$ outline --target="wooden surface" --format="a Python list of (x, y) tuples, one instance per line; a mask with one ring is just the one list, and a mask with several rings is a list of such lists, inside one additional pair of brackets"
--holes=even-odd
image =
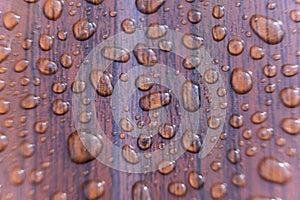
[[(92, 5), (83, 0), (65, 0), (62, 15), (56, 20), (48, 20), (43, 13), (44, 0), (34, 3), (27, 3), (22, 0), (0, 0), (0, 24), (1, 44), (6, 45), (11, 41), (12, 53), (0, 65), (5, 71), (0, 76), (6, 83), (5, 89), (0, 92), (1, 97), (10, 101), (9, 112), (0, 116), (1, 133), (7, 135), (8, 145), (0, 154), (0, 191), (1, 199), (51, 199), (56, 192), (63, 192), (67, 194), (67, 199), (84, 199), (83, 183), (88, 180), (105, 181), (105, 191), (100, 199), (124, 200), (132, 199), (132, 187), (135, 182), (143, 180), (149, 185), (152, 199), (211, 199), (211, 186), (218, 182), (227, 183), (227, 193), (223, 199), (246, 199), (254, 195), (259, 195), (290, 200), (300, 199), (298, 188), (300, 183), (298, 135), (288, 134), (280, 128), (281, 119), (289, 117), (299, 118), (300, 112), (299, 107), (291, 108), (284, 106), (280, 99), (280, 92), (283, 88), (291, 86), (300, 87), (299, 74), (287, 78), (281, 72), (281, 66), (285, 64), (299, 64), (299, 24), (290, 19), (290, 10), (300, 9), (300, 5), (294, 1), (197, 1), (191, 3), (184, 1), (167, 1), (156, 13), (146, 15), (138, 11), (134, 0), (113, 1), (105, 0), (101, 5)], [(227, 114), (223, 132), (227, 139), (219, 140), (212, 153), (200, 160), (194, 153), (186, 152), (177, 160), (175, 169), (170, 175), (163, 175), (158, 172), (139, 174), (123, 172), (112, 169), (96, 160), (81, 164), (73, 163), (69, 156), (67, 140), (70, 134), (75, 131), (71, 108), (66, 114), (60, 116), (53, 113), (50, 107), (53, 101), (59, 98), (72, 103), (71, 85), (82, 62), (92, 49), (109, 37), (121, 32), (121, 22), (127, 18), (134, 19), (137, 27), (145, 27), (154, 22), (165, 24), (172, 30), (178, 29), (177, 32), (198, 34), (204, 38), (204, 45), (217, 64), (227, 92)], [(275, 45), (267, 44), (256, 35), (249, 25), (249, 20), (254, 13), (281, 20), (285, 34), (283, 41)], [(292, 169), (292, 177), (286, 184), (279, 184), (264, 180), (258, 175), (258, 163), (264, 156), (272, 156), (281, 161), (289, 163)], [(253, 80), (253, 87), (249, 93), (241, 95), (231, 90), (230, 79), (231, 70), (242, 67), (252, 72)], [(96, 24), (96, 31), (89, 40), (79, 41), (74, 38), (72, 27), (80, 18), (88, 18)], [(108, 138), (119, 145), (130, 144), (136, 147), (136, 140), (126, 135), (124, 140), (120, 135), (121, 131), (111, 123), (104, 128)], [(36, 68), (36, 61), (43, 56), (57, 62), (58, 70), (54, 75), (43, 75)], [(103, 125), (106, 119), (111, 119), (111, 110), (107, 99), (99, 97), (96, 102), (99, 119)], [(131, 57), (127, 63), (115, 65), (111, 71), (115, 82), (121, 73), (125, 73), (138, 64), (132, 52)], [(204, 186), (198, 190), (192, 188), (188, 182), (188, 173), (193, 170), (199, 170), (205, 178)], [(12, 11), (20, 16), (20, 23), (10, 31), (1, 24), (7, 11)], [(243, 39), (245, 46), (242, 54), (235, 56), (228, 54), (227, 45), (231, 39)], [(27, 94), (33, 94), (41, 97), (40, 103), (36, 108), (25, 110), (20, 105), (20, 101)], [(182, 197), (176, 197), (168, 192), (168, 185), (175, 181), (183, 182), (187, 188), (187, 193)], [(182, 58), (169, 57), (170, 59), (159, 59), (182, 73), (186, 76), (194, 76), (182, 67)], [(44, 33), (54, 37), (54, 45), (50, 51), (42, 51), (39, 46), (39, 36)], [(217, 42), (213, 40), (211, 32), (213, 26), (219, 24), (227, 27), (227, 34), (224, 40)], [(25, 159), (20, 153), (20, 143), (25, 140), (34, 144), (35, 151), (31, 157)], [(14, 166), (21, 166), (25, 171), (24, 181), (17, 186), (10, 178)], [(226, 157), (227, 151), (232, 148), (240, 149), (241, 162), (233, 165)], [(249, 54), (250, 47), (256, 45), (263, 47), (265, 55), (261, 60), (253, 60)], [(202, 14), (202, 20), (197, 24), (190, 23), (186, 16), (191, 8), (198, 9)], [(232, 183), (231, 176), (238, 171), (246, 176), (246, 187), (237, 187)], [(244, 123), (241, 128), (233, 128), (227, 123), (232, 114), (242, 114)], [(273, 136), (268, 140), (261, 140), (256, 133), (259, 128), (264, 126), (274, 129)], [(145, 93), (137, 92), (132, 98), (132, 116), (148, 114), (138, 109), (138, 99)], [(253, 124), (249, 118), (257, 111), (267, 111), (267, 120), (260, 124)], [(70, 53), (74, 63), (70, 69), (63, 68), (59, 62), (59, 58), (64, 53)], [(43, 170), (43, 181), (37, 185), (30, 182), (30, 173), (32, 169)], [(263, 66), (269, 63), (277, 66), (277, 75), (271, 79), (263, 74)], [(27, 59), (30, 66), (23, 72), (17, 74), (14, 70), (14, 63), (21, 59)], [(45, 134), (37, 134), (33, 127), (35, 123), (42, 120), (48, 121), (49, 126)], [(61, 94), (55, 94), (50, 87), (57, 81), (67, 82), (67, 90)], [(226, 13), (222, 19), (216, 19), (211, 15), (214, 5), (223, 5)], [(25, 51), (21, 45), (25, 37), (33, 40), (31, 49)], [(245, 128), (251, 129), (254, 135), (249, 141), (242, 137), (242, 133)], [(254, 156), (246, 156), (246, 149), (250, 146), (255, 146), (258, 153)], [(61, 41), (56, 37), (59, 30), (68, 32), (66, 41)], [(263, 88), (270, 83), (276, 84), (275, 91), (267, 94)], [(211, 169), (212, 161), (220, 161), (221, 169), (216, 172)], [(21, 76), (27, 76), (31, 82), (26, 86), (22, 86), (19, 81)], [(169, 142), (156, 136), (152, 145), (156, 150), (160, 142)], [(176, 96), (169, 107), (169, 112), (176, 117), (174, 110)], [(279, 138), (285, 138), (285, 146), (277, 145)], [(226, 72), (220, 70), (224, 64), (230, 66), (230, 70)], [(242, 111), (242, 104), (249, 104), (248, 111)], [(27, 136), (20, 137), (21, 130), (28, 130)], [(39, 87), (33, 84), (36, 77), (40, 79)], [(275, 8), (271, 9), (267, 7), (267, 3), (275, 3)], [(110, 16), (111, 11), (117, 11), (115, 18)], [(150, 91), (160, 91), (159, 86)], [(266, 101), (271, 101), (270, 106), (266, 105)], [(115, 137), (110, 133), (117, 131)], [(100, 117), (105, 114), (105, 120)], [(26, 116), (26, 122), (21, 121)]]

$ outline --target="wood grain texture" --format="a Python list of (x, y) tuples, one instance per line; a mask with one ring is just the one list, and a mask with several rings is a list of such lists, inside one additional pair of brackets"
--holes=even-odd
[[(0, 116), (0, 129), (8, 138), (8, 147), (0, 155), (0, 170), (1, 200), (13, 195), (11, 199), (51, 199), (55, 191), (67, 192), (67, 199), (84, 199), (82, 188), (83, 181), (92, 180), (105, 181), (105, 194), (99, 199), (126, 200), (132, 198), (131, 190), (135, 182), (142, 180), (148, 183), (151, 190), (152, 199), (211, 199), (210, 188), (215, 182), (223, 182), (228, 184), (227, 194), (223, 199), (246, 199), (252, 195), (260, 195), (290, 200), (300, 199), (298, 189), (300, 182), (298, 136), (285, 133), (280, 127), (280, 123), (283, 118), (300, 116), (300, 108), (287, 108), (280, 101), (279, 93), (281, 89), (291, 86), (300, 87), (299, 75), (285, 77), (280, 71), (282, 64), (300, 64), (296, 53), (299, 49), (299, 25), (291, 20), (289, 14), (290, 10), (300, 7), (295, 1), (284, 1), (274, 0), (276, 7), (273, 11), (265, 7), (269, 1), (216, 1), (202, 2), (197, 0), (191, 4), (185, 1), (167, 1), (156, 13), (149, 15), (142, 14), (136, 9), (135, 0), (112, 1), (106, 0), (100, 5), (92, 5), (83, 0), (71, 1), (65, 0), (62, 16), (57, 21), (50, 21), (43, 14), (44, 0), (30, 4), (20, 0), (0, 0), (0, 22), (6, 12), (12, 11), (21, 16), (21, 22), (10, 32), (0, 24), (1, 44), (6, 44), (12, 39), (12, 52), (8, 59), (4, 61), (0, 65), (7, 68), (7, 72), (0, 75), (7, 83), (5, 90), (0, 92), (1, 97), (9, 99), (11, 106), (9, 113)], [(205, 39), (204, 46), (210, 53), (211, 57), (217, 60), (221, 75), (227, 90), (228, 106), (226, 120), (233, 114), (243, 114), (244, 124), (242, 128), (234, 129), (226, 121), (224, 129), (228, 139), (219, 141), (210, 155), (201, 160), (196, 155), (187, 152), (176, 161), (175, 171), (168, 175), (163, 175), (157, 172), (142, 174), (127, 173), (109, 168), (97, 160), (82, 164), (76, 164), (68, 157), (67, 138), (75, 129), (71, 110), (62, 116), (54, 115), (51, 109), (51, 103), (58, 98), (71, 102), (72, 95), (71, 86), (80, 65), (92, 49), (109, 37), (121, 32), (121, 22), (127, 18), (135, 19), (137, 27), (145, 27), (154, 22), (166, 24), (169, 28), (184, 33), (197, 33)], [(254, 34), (249, 25), (249, 19), (254, 14), (260, 14), (282, 21), (285, 34), (283, 41), (276, 45), (269, 45), (265, 43)], [(293, 178), (286, 184), (282, 185), (265, 181), (257, 174), (257, 164), (262, 157), (271, 155), (292, 165)], [(110, 98), (96, 98), (96, 107), (100, 124), (104, 126), (107, 137), (112, 141), (121, 146), (128, 143), (136, 147), (136, 141), (129, 136), (120, 139), (119, 134), (112, 136), (113, 131), (121, 132), (116, 123), (111, 120)], [(230, 87), (230, 72), (236, 67), (243, 67), (253, 72), (253, 89), (245, 95), (237, 95)], [(97, 25), (97, 32), (85, 42), (74, 39), (72, 25), (81, 18), (88, 18)], [(58, 64), (59, 69), (55, 75), (47, 76), (41, 75), (35, 66), (36, 60), (42, 57), (50, 58)], [(193, 80), (199, 78), (182, 67), (182, 59), (172, 55), (163, 56), (159, 53), (159, 62), (166, 63)], [(131, 51), (131, 59), (125, 64), (115, 63), (108, 70), (114, 77), (114, 84), (120, 75), (138, 64)], [(20, 107), (20, 98), (30, 93), (43, 97), (40, 104), (36, 109), (25, 110)], [(205, 186), (199, 190), (193, 189), (188, 183), (188, 173), (192, 170), (198, 170), (205, 176)], [(23, 184), (13, 185), (9, 179), (11, 168), (17, 165), (23, 166), (26, 176)], [(175, 197), (168, 192), (168, 184), (174, 181), (180, 181), (186, 184), (188, 192), (184, 197)], [(233, 56), (228, 53), (227, 44), (230, 39), (241, 39), (245, 41), (244, 52), (238, 56)], [(38, 46), (39, 35), (45, 33), (54, 36), (54, 45), (51, 51), (42, 51)], [(20, 154), (19, 145), (22, 140), (27, 140), (35, 144), (35, 152), (31, 158), (23, 158)], [(212, 39), (211, 28), (218, 23), (227, 27), (227, 35), (224, 40), (217, 42)], [(138, 105), (138, 99), (146, 93), (137, 92), (132, 97), (130, 108), (133, 117), (139, 112), (147, 120), (147, 113), (141, 111)], [(257, 129), (263, 126), (274, 128), (274, 135), (269, 141), (263, 141), (256, 136)], [(241, 150), (241, 163), (231, 164), (225, 157), (229, 148), (237, 148)], [(31, 184), (29, 178), (31, 169), (44, 169), (44, 180), (39, 184)], [(195, 25), (189, 23), (186, 15), (191, 8), (198, 9), (202, 14), (202, 21)], [(250, 117), (256, 111), (267, 111), (268, 120), (262, 124), (256, 125), (251, 122)], [(231, 182), (231, 175), (237, 172), (245, 174), (247, 183), (246, 187), (236, 187)], [(261, 46), (266, 53), (262, 60), (254, 60), (248, 55), (252, 45)], [(46, 134), (38, 134), (33, 130), (34, 123), (41, 120), (46, 120), (50, 123)], [(67, 52), (72, 56), (73, 66), (67, 70), (59, 64), (60, 56)], [(277, 75), (273, 78), (265, 78), (262, 67), (267, 64), (277, 65)], [(23, 73), (16, 73), (13, 69), (14, 63), (20, 59), (28, 59), (29, 66)], [(66, 82), (68, 86), (67, 91), (61, 94), (52, 93), (51, 86), (56, 81)], [(212, 18), (212, 9), (215, 4), (224, 5), (226, 15), (221, 19)], [(22, 49), (21, 43), (25, 37), (33, 40), (32, 48), (26, 51)], [(245, 151), (251, 145), (257, 147), (258, 154), (252, 157), (246, 156)], [(242, 136), (242, 131), (246, 128), (253, 130), (253, 139), (245, 140)], [(167, 110), (170, 116), (176, 115), (176, 96)], [(216, 160), (221, 162), (221, 170), (215, 173), (209, 165)], [(263, 88), (270, 83), (276, 83), (275, 93), (266, 93)], [(19, 78), (26, 75), (32, 82), (27, 86), (19, 85)], [(59, 30), (66, 31), (68, 35), (66, 41), (61, 41), (56, 37)], [(166, 141), (155, 135), (153, 148), (157, 150), (159, 142)], [(283, 147), (277, 145), (275, 140), (281, 137), (287, 142)], [(245, 103), (249, 103), (249, 110), (245, 113), (240, 107)], [(40, 86), (33, 86), (34, 77), (40, 77)], [(292, 157), (287, 154), (288, 148), (292, 148), (297, 152)], [(229, 72), (221, 72), (222, 65), (231, 66)], [(12, 127), (5, 127), (6, 119), (13, 119)], [(28, 130), (28, 135), (24, 138), (19, 136), (21, 130)], [(109, 11), (117, 11), (116, 17), (110, 17)], [(160, 91), (163, 87), (154, 86), (151, 91)], [(20, 122), (20, 116), (26, 116), (26, 123)], [(273, 101), (269, 107), (264, 104), (267, 100)], [(247, 37), (247, 32), (252, 33), (251, 37)], [(43, 168), (48, 162), (50, 167)], [(167, 13), (164, 8), (170, 8)], [(187, 22), (184, 26), (182, 20)], [(174, 123), (179, 123), (177, 118)], [(73, 12), (74, 16), (69, 15)]]

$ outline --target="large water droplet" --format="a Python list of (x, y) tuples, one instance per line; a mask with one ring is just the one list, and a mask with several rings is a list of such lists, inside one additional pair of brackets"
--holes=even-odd
[(161, 92), (154, 92), (144, 96), (140, 98), (139, 103), (139, 105), (144, 111), (148, 111), (160, 108), (164, 106), (166, 106), (170, 104), (171, 100), (171, 94), (167, 92), (159, 91)]
[(89, 39), (96, 31), (96, 24), (90, 21), (89, 19), (85, 18), (80, 18), (73, 26), (73, 32), (74, 36), (77, 40), (82, 41)]

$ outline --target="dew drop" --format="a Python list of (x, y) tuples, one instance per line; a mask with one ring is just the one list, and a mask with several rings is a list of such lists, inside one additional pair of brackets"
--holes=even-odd
[(203, 187), (204, 183), (204, 178), (202, 174), (196, 171), (192, 171), (188, 174), (188, 178), (189, 184), (190, 184), (192, 188), (197, 189), (199, 189)]
[(210, 188), (210, 194), (213, 199), (223, 199), (227, 193), (228, 187), (226, 183), (218, 182), (216, 183), (214, 183)]
[(53, 113), (57, 115), (62, 115), (66, 114), (69, 110), (70, 106), (69, 102), (61, 99), (57, 99), (53, 101), (52, 104), (51, 108)]
[(56, 63), (51, 60), (50, 60), (47, 58), (39, 58), (36, 63), (36, 67), (39, 71), (41, 74), (46, 75), (50, 75), (54, 74), (58, 71), (58, 67)]
[(160, 173), (162, 174), (165, 175), (169, 174), (175, 170), (176, 163), (175, 161), (167, 160), (163, 160), (159, 162), (157, 167), (158, 167), (159, 174)]
[(299, 106), (300, 104), (300, 88), (299, 88), (293, 86), (285, 88), (280, 91), (280, 99), (283, 104), (287, 107), (290, 108), (294, 108)]
[(283, 130), (287, 133), (292, 135), (296, 135), (300, 133), (300, 120), (299, 118), (295, 118), (291, 117), (290, 118), (286, 118), (282, 119), (280, 126), (281, 126), (282, 130)]
[(22, 99), (20, 103), (21, 107), (24, 109), (32, 109), (37, 107), (40, 103), (40, 97), (38, 96), (36, 96), (32, 94), (29, 94), (23, 98)]
[(215, 25), (212, 29), (212, 36), (214, 40), (218, 42), (223, 40), (226, 36), (227, 34), (227, 30), (225, 26), (221, 25)]
[(232, 55), (236, 56), (240, 55), (243, 51), (244, 49), (244, 45), (245, 45), (243, 40), (237, 39), (233, 39), (229, 41), (227, 46), (228, 52)]

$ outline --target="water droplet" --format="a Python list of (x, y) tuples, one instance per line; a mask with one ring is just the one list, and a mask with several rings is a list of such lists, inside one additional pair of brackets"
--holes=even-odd
[(233, 114), (230, 116), (229, 123), (233, 128), (239, 128), (243, 126), (244, 122), (244, 117), (242, 115), (238, 114)]
[(47, 58), (39, 58), (36, 63), (36, 67), (39, 71), (41, 73), (44, 75), (51, 75), (56, 73), (58, 69), (58, 67), (56, 63), (52, 61)]
[(190, 184), (192, 188), (197, 189), (199, 189), (203, 187), (204, 183), (204, 178), (202, 174), (196, 171), (192, 171), (188, 174), (188, 178), (189, 184)]
[(200, 90), (199, 85), (194, 83), (193, 81), (188, 80), (184, 82), (182, 86), (182, 95), (183, 105), (184, 109), (190, 112), (196, 112), (200, 107)]
[(211, 186), (210, 190), (210, 194), (213, 199), (223, 199), (227, 193), (228, 187), (226, 183), (218, 182), (216, 183), (215, 183)]
[(86, 87), (86, 82), (82, 80), (75, 80), (72, 84), (71, 86), (72, 90), (72, 92), (77, 93), (81, 93), (85, 91)]
[(139, 64), (146, 66), (152, 66), (158, 63), (158, 60), (156, 51), (146, 46), (146, 44), (140, 43), (138, 43), (134, 48), (134, 55), (137, 60)]
[(67, 193), (59, 191), (57, 192), (55, 192), (52, 196), (52, 200), (67, 200)]
[(274, 132), (273, 128), (261, 127), (257, 130), (257, 135), (259, 139), (263, 140), (267, 140), (271, 139), (271, 136), (272, 138)]
[(221, 19), (225, 14), (225, 7), (221, 5), (215, 5), (213, 8), (212, 13), (213, 17), (217, 19)]
[(249, 92), (252, 89), (253, 85), (252, 76), (252, 72), (242, 68), (237, 68), (233, 70), (231, 74), (231, 86), (234, 91), (238, 94), (245, 94)]
[(262, 178), (267, 181), (276, 183), (281, 184), (283, 184), (287, 182), (292, 178), (292, 174), (291, 167), (289, 163), (280, 161), (277, 159), (273, 157), (264, 157), (259, 161), (258, 168), (258, 172), (261, 178)]
[(128, 19), (124, 19), (121, 24), (121, 27), (124, 32), (128, 34), (134, 33), (136, 30), (136, 24), (134, 19), (130, 19), (126, 18)]
[(181, 182), (173, 182), (168, 185), (168, 189), (169, 193), (175, 196), (184, 196), (187, 192), (187, 188), (185, 184)]
[(158, 167), (159, 174), (160, 173), (164, 175), (170, 174), (173, 170), (174, 171), (176, 164), (176, 162), (175, 161), (167, 160), (163, 160), (159, 162), (157, 167)]
[(286, 118), (282, 119), (280, 126), (281, 126), (282, 130), (283, 130), (287, 133), (292, 135), (296, 135), (300, 133), (300, 120), (299, 118), (295, 118), (289, 117), (291, 118)]
[(229, 160), (232, 164), (236, 164), (240, 162), (241, 161), (241, 157), (240, 150), (238, 149), (234, 149), (232, 148), (228, 150), (227, 152), (227, 156), (228, 162)]
[(176, 126), (168, 123), (163, 123), (165, 124), (161, 124), (158, 129), (158, 132), (161, 137), (165, 139), (170, 139), (175, 136), (176, 132), (175, 127)]
[(245, 187), (246, 185), (246, 178), (245, 174), (239, 173), (233, 173), (231, 177), (231, 182), (236, 186), (241, 187)]
[(172, 51), (173, 45), (173, 43), (171, 41), (163, 39), (161, 39), (160, 41), (159, 39), (158, 45), (159, 49), (163, 51), (169, 52)]
[(157, 10), (167, 1), (165, 0), (137, 0), (135, 1), (137, 9), (142, 13), (145, 14), (152, 14), (156, 12), (157, 12)]
[(16, 166), (12, 167), (9, 174), (10, 180), (13, 184), (19, 185), (23, 183), (25, 178), (25, 170), (20, 166)]
[(150, 24), (146, 31), (146, 34), (147, 38), (152, 39), (157, 39), (162, 37), (166, 35), (168, 30), (168, 26), (167, 25), (163, 25), (158, 23), (154, 23)]
[(153, 199), (151, 197), (151, 193), (150, 189), (148, 185), (145, 181), (137, 181), (137, 183), (136, 181), (132, 187), (132, 200), (149, 200)]
[(99, 198), (104, 194), (105, 190), (105, 183), (104, 181), (90, 180), (89, 181), (85, 181), (82, 186), (83, 193), (85, 198), (88, 200), (95, 200)]
[(69, 102), (61, 99), (57, 99), (53, 101), (52, 104), (51, 108), (53, 113), (57, 115), (62, 115), (66, 114), (69, 110), (70, 105)]
[(225, 26), (221, 25), (215, 25), (212, 29), (212, 36), (214, 40), (220, 42), (218, 41), (222, 41), (225, 38), (227, 34), (227, 30)]
[(194, 50), (197, 49), (201, 48), (203, 46), (204, 40), (203, 38), (195, 34), (189, 33), (185, 34), (184, 34), (182, 38), (182, 42), (184, 46), (188, 49)]
[(188, 20), (192, 23), (194, 24), (199, 23), (202, 19), (202, 15), (200, 11), (193, 9), (192, 9), (188, 11), (187, 16)]
[(57, 36), (59, 40), (64, 41), (68, 38), (67, 37), (68, 33), (65, 31), (61, 31), (63, 30), (59, 31), (58, 30)]
[(60, 60), (61, 65), (65, 68), (69, 68), (71, 67), (73, 63), (72, 58), (70, 55), (71, 54), (65, 53), (61, 55)]
[(87, 2), (92, 4), (97, 5), (101, 4), (104, 0), (84, 0)]
[(3, 18), (3, 24), (6, 29), (10, 31), (13, 29), (19, 24), (21, 17), (17, 14), (11, 11), (10, 11), (6, 13)]
[(0, 133), (0, 152), (4, 151), (6, 148), (8, 144), (8, 140), (6, 135), (2, 133)]
[(197, 134), (193, 131), (189, 130), (186, 130), (183, 135), (182, 138), (182, 144), (184, 148), (188, 151), (192, 153), (196, 153), (200, 152), (200, 151), (202, 147), (202, 140), (201, 136)]
[(133, 164), (137, 164), (140, 160), (139, 154), (138, 153), (135, 149), (135, 148), (130, 145), (126, 144), (122, 147), (122, 155), (126, 162), (127, 161), (129, 163)]
[(280, 91), (280, 99), (283, 104), (287, 107), (292, 108), (298, 107), (300, 104), (300, 88), (299, 88), (292, 86), (290, 87), (285, 88)]
[(277, 67), (275, 65), (271, 64), (268, 64), (264, 66), (263, 71), (265, 76), (271, 78), (276, 76), (277, 74)]
[(96, 24), (90, 21), (89, 19), (85, 18), (80, 18), (73, 26), (73, 32), (74, 36), (77, 40), (82, 41), (89, 39), (96, 31)]
[(8, 58), (8, 57), (11, 53), (11, 48), (9, 43), (7, 46), (2, 44), (0, 44), (0, 63), (1, 63)]
[(228, 52), (232, 55), (236, 56), (241, 54), (243, 52), (244, 48), (244, 41), (239, 39), (233, 39), (229, 41), (227, 46)]
[(161, 108), (161, 107), (169, 105), (171, 101), (171, 94), (167, 92), (161, 91), (157, 92), (154, 92), (144, 96), (140, 98), (139, 102), (139, 106), (145, 111), (148, 111)]
[(21, 155), (26, 158), (27, 158), (32, 156), (35, 150), (35, 144), (30, 142), (26, 140), (25, 140), (21, 142), (19, 146), (19, 150)]
[(114, 90), (112, 83), (113, 76), (109, 73), (107, 72), (103, 72), (99, 70), (95, 70), (91, 72), (90, 76), (90, 80), (93, 86), (96, 90), (98, 94), (99, 95), (104, 97), (109, 96), (113, 93), (113, 88)]
[(14, 66), (14, 71), (19, 73), (25, 71), (29, 65), (29, 61), (25, 59), (20, 59), (22, 60), (17, 61)]
[(47, 122), (49, 121), (40, 121), (36, 122), (34, 126), (34, 130), (39, 134), (43, 134), (47, 131), (49, 123)]
[(280, 198), (274, 197), (270, 197), (258, 195), (253, 195), (255, 196), (251, 196), (246, 199), (249, 200), (283, 200)]
[(137, 146), (140, 148), (138, 149), (145, 150), (149, 149), (152, 145), (152, 136), (146, 134), (142, 134), (138, 137), (137, 142)]
[(38, 184), (42, 182), (44, 179), (44, 171), (42, 170), (32, 169), (29, 174), (29, 181), (34, 184)]
[(289, 77), (296, 75), (299, 73), (299, 65), (287, 64), (286, 64), (282, 66), (281, 71), (284, 76)]
[(47, 34), (41, 34), (39, 38), (39, 45), (42, 50), (47, 51), (51, 50), (53, 45), (53, 41), (54, 39), (50, 36)]
[(146, 91), (151, 89), (153, 87), (154, 83), (155, 82), (151, 79), (152, 78), (146, 75), (141, 75), (139, 76), (138, 76), (135, 82), (136, 87), (140, 90), (142, 91)]
[(64, 1), (62, 0), (46, 0), (46, 1), (43, 8), (44, 14), (49, 20), (57, 20), (61, 15), (63, 11)]
[(52, 91), (55, 93), (60, 94), (66, 91), (67, 87), (67, 83), (61, 82), (54, 82), (52, 86)]
[(37, 107), (40, 103), (40, 97), (38, 96), (36, 96), (32, 94), (29, 94), (23, 98), (22, 99), (20, 104), (23, 109), (32, 109)]
[[(102, 144), (101, 140), (90, 132), (85, 130), (79, 130), (81, 131), (71, 133), (68, 138), (68, 149), (69, 155), (71, 160), (76, 163), (83, 164), (93, 160), (100, 154), (102, 148)], [(86, 147), (88, 144), (89, 150), (89, 152)]]
[(209, 84), (213, 84), (217, 82), (219, 77), (219, 74), (217, 70), (215, 69), (209, 69), (205, 71), (204, 76), (204, 80)]
[(300, 22), (300, 10), (297, 10), (295, 9), (290, 11), (290, 16), (291, 20), (297, 23)]
[(250, 19), (250, 26), (254, 33), (261, 39), (266, 43), (271, 44), (276, 44), (280, 43), (283, 39), (285, 34), (282, 26), (282, 22), (278, 20), (261, 15), (253, 15)]
[(259, 60), (263, 58), (265, 54), (264, 51), (264, 49), (262, 47), (258, 46), (252, 46), (250, 49), (250, 54), (251, 58), (255, 60)]
[(8, 100), (4, 98), (0, 98), (0, 114), (3, 115), (1, 114), (6, 114), (10, 109), (10, 101), (8, 101)]
[(192, 55), (188, 56), (183, 60), (182, 66), (183, 65), (185, 69), (194, 69), (198, 67), (199, 66), (201, 62), (199, 57)]
[(122, 118), (119, 123), (119, 125), (123, 131), (128, 132), (130, 132), (134, 130), (134, 125), (132, 121), (130, 119), (126, 118)]
[(258, 111), (256, 112), (251, 115), (251, 119), (252, 123), (257, 124), (259, 124), (265, 122), (267, 118), (267, 112), (262, 111)]
[(101, 49), (101, 55), (107, 59), (112, 60), (116, 62), (124, 62), (122, 63), (128, 62), (129, 58), (130, 60), (130, 55), (128, 51), (126, 49), (118, 47), (114, 47), (106, 46)]

